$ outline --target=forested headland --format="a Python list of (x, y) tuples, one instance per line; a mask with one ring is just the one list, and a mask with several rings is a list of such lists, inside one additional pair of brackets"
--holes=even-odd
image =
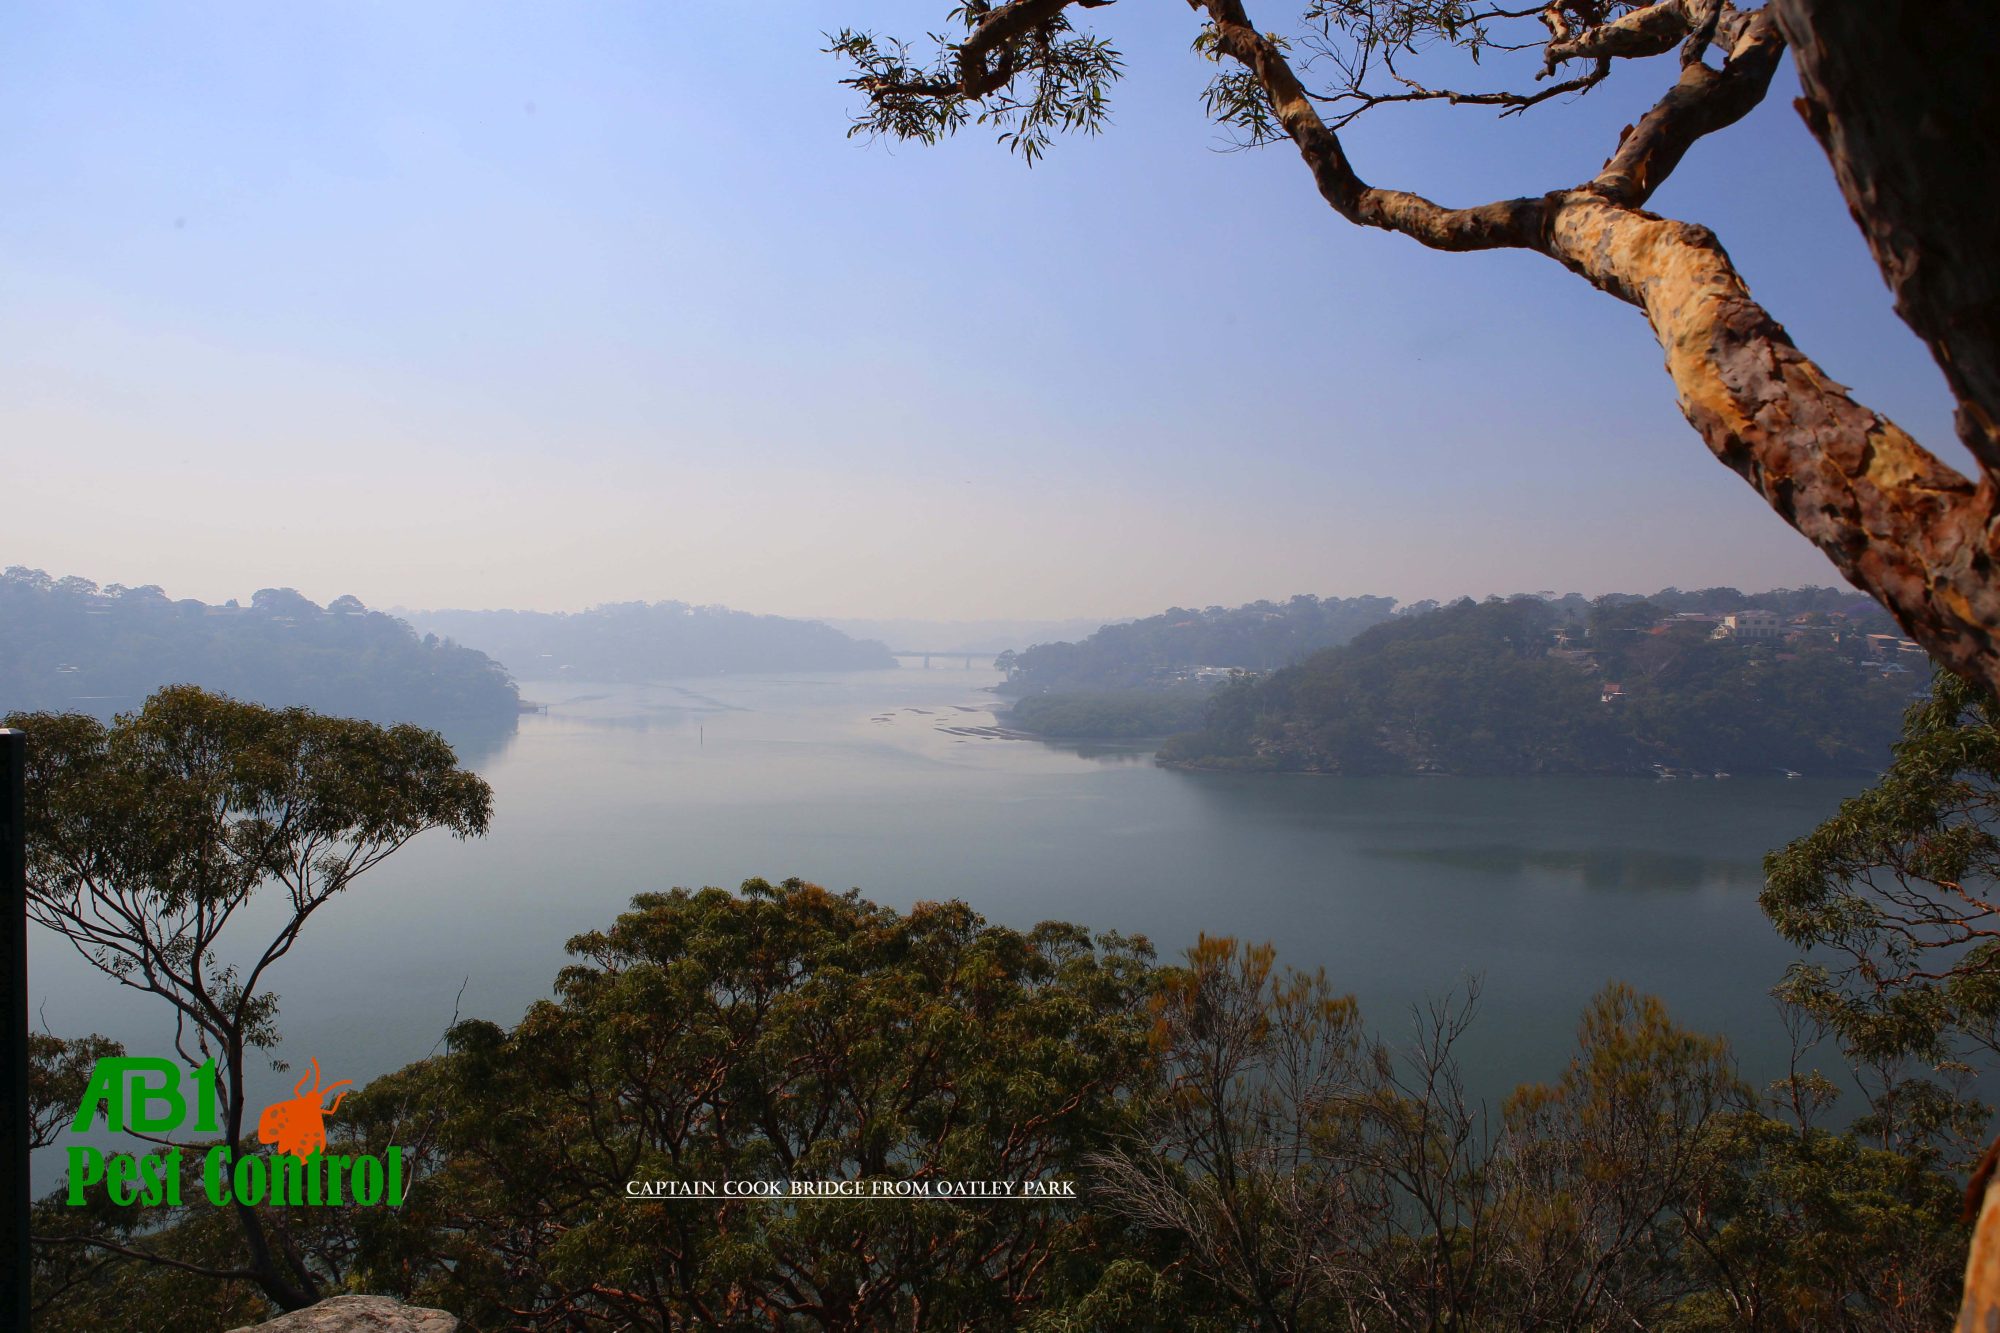
[(1904, 651), (1892, 636), (1866, 633), (1873, 620), (1850, 622), (1822, 612), (1795, 612), (1802, 622), (1746, 622), (1743, 636), (1696, 613), (1668, 613), (1657, 601), (1601, 599), (1576, 619), (1560, 603), (1517, 598), (1446, 607), (1380, 624), (1347, 643), (1265, 676), (1236, 678), (1211, 695), (1201, 728), (1172, 738), (1159, 751), (1163, 762), (1273, 772), (1484, 774), (1643, 773), (1663, 768), (1729, 772), (1874, 773), (1886, 765), (1902, 712), (1930, 672), (1927, 659)]
[(1296, 597), (1229, 608), (1181, 609), (1103, 629), (1079, 642), (1044, 644), (998, 657), (1008, 726), (1054, 739), (1170, 738), (1160, 752), (1164, 762), (1193, 767), (1345, 773), (1647, 773), (1662, 769), (1869, 774), (1882, 768), (1902, 709), (1928, 678), (1931, 663), (1875, 604), (1851, 590), (1812, 587), (1751, 593), (1716, 587), (1587, 598), (1575, 593), (1395, 605), (1394, 599)]
[(1390, 597), (1323, 598), (1304, 593), (1281, 603), (1259, 601), (1232, 608), (1211, 606), (1200, 611), (1176, 607), (1143, 619), (1104, 626), (1080, 641), (1037, 644), (1017, 653), (1002, 653), (995, 664), (1007, 674), (1001, 692), (1017, 696), (1140, 689), (1164, 689), (1186, 682), (1190, 673), (1203, 666), (1264, 670), (1285, 666), (1315, 651), (1347, 642), (1361, 631), (1390, 618), (1397, 603)]
[(580, 612), (440, 610), (407, 612), (414, 625), (479, 647), (525, 681), (564, 678), (612, 682), (640, 682), (672, 677), (755, 671), (887, 669), (897, 665), (885, 644), (857, 639), (818, 622), (671, 601), (609, 603)]
[(420, 635), (406, 623), (346, 595), (323, 607), (291, 589), (262, 588), (244, 605), (171, 598), (158, 586), (105, 585), (16, 566), (0, 576), (0, 710), (78, 711), (101, 716), (135, 707), (163, 685), (187, 683), (271, 707), (302, 706), (337, 715), (437, 726), (512, 726), (520, 708), (517, 690), (503, 667), (485, 654), (434, 634)]

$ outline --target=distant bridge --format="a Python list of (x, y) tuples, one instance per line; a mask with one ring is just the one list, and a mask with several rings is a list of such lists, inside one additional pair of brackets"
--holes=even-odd
[(923, 668), (929, 670), (933, 656), (944, 659), (964, 658), (966, 670), (972, 670), (976, 659), (989, 663), (998, 655), (994, 652), (980, 651), (921, 649), (890, 649), (892, 656), (899, 658), (910, 657), (919, 657), (923, 659)]

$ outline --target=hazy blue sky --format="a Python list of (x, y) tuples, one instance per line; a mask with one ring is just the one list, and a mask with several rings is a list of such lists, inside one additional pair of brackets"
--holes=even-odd
[[(1030, 172), (976, 130), (941, 148), (871, 146), (844, 138), (850, 103), (820, 32), (847, 22), (916, 34), (942, 24), (946, 0), (272, 5), (27, 0), (0, 15), (0, 560), (217, 600), (275, 584), (382, 604), (570, 608), (610, 599), (669, 597), (798, 614), (940, 617), (1114, 615), (1307, 591), (1403, 595), (1836, 581), (1830, 567), (1709, 456), (1683, 421), (1643, 319), (1542, 258), (1517, 254), (1450, 256), (1342, 223), (1321, 204), (1288, 147), (1229, 154), (1203, 119), (1186, 5), (1130, 0), (1090, 16), (1129, 56), (1109, 136), (1066, 143)], [(1654, 205), (1714, 225), (1763, 300), (1830, 372), (1939, 449), (1949, 442), (1946, 398), (1921, 347), (1904, 331), (1783, 85), (1750, 120), (1699, 148)], [(1580, 103), (1498, 123), (1482, 111), (1386, 112), (1348, 135), (1364, 175), (1464, 203), (1581, 180), (1668, 77), (1656, 63)]]

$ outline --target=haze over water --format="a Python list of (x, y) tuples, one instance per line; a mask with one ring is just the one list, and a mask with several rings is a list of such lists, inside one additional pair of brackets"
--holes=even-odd
[[(1372, 1027), (1399, 1038), (1410, 1032), (1410, 1007), (1481, 976), (1481, 1015), (1463, 1049), (1471, 1083), (1485, 1093), (1558, 1074), (1585, 1001), (1612, 979), (1661, 995), (1681, 1022), (1731, 1035), (1753, 1078), (1774, 1076), (1787, 1048), (1768, 990), (1795, 955), (1757, 910), (1761, 855), (1825, 818), (1851, 786), (1741, 774), (1728, 781), (1334, 778), (1172, 772), (1152, 765), (1149, 747), (1080, 751), (1037, 742), (954, 734), (992, 724), (991, 670), (928, 670), (719, 677), (648, 686), (526, 681), (523, 696), (550, 703), (497, 752), (467, 755), (496, 789), (492, 833), (471, 844), (427, 834), (321, 911), (272, 979), (281, 999), (282, 1057), (364, 1081), (430, 1052), (454, 1014), (509, 1023), (550, 989), (571, 934), (607, 926), (637, 892), (796, 875), (901, 908), (921, 899), (961, 897), (992, 921), (1022, 928), (1052, 917), (1148, 936), (1167, 959), (1205, 932), (1276, 942), (1282, 963), (1325, 968), (1338, 988), (1357, 993)], [(66, 955), (67, 945), (37, 931), (31, 988), (52, 1032), (104, 1031), (142, 1050), (165, 1048), (155, 1012)]]

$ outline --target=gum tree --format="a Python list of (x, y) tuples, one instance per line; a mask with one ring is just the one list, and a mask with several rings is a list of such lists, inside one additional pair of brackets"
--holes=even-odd
[[(271, 710), (186, 686), (174, 686), (108, 725), (81, 714), (14, 714), (3, 723), (28, 732), (28, 912), (32, 919), (67, 939), (100, 972), (171, 1007), (176, 1021), (176, 1050), (192, 1066), (214, 1059), (227, 1143), (243, 1142), (246, 1064), (251, 1052), (276, 1045), (277, 996), (268, 989), (272, 968), (294, 948), (313, 913), (417, 835), (438, 827), (465, 838), (485, 833), (492, 791), (479, 777), (458, 767), (452, 748), (433, 731), (322, 716), (303, 709)], [(256, 1208), (234, 1204), (245, 1262), (233, 1268), (191, 1264), (94, 1233), (49, 1238), (219, 1278), (250, 1280), (284, 1309), (300, 1308), (319, 1299), (319, 1280), (296, 1252), (274, 1242)], [(75, 1073), (53, 1047), (43, 1053), (51, 1099)], [(280, 898), (280, 910), (247, 920), (252, 899)]]
[(1870, 789), (1843, 802), (1837, 812), (1810, 833), (1766, 857), (1765, 912), (1789, 942), (1811, 952), (1788, 970), (1780, 995), (1837, 1040), (1855, 1067), (1875, 1072), (1879, 1087), (1896, 1085), (1889, 1072), (1907, 1065), (1951, 1076), (1989, 1071), (2000, 1054), (2000, 704), (1956, 678), (1940, 672), (1927, 699), (1910, 709), (1892, 763)]
[[(1032, 1312), (1093, 1291), (1122, 1247), (1121, 1230), (1079, 1203), (973, 1202), (912, 1198), (784, 1198), (786, 1180), (939, 1182), (1077, 1179), (1084, 1154), (1130, 1128), (1134, 1101), (1150, 1086), (1144, 1001), (1156, 973), (1145, 942), (1052, 922), (1021, 932), (990, 925), (960, 902), (920, 902), (905, 913), (799, 881), (751, 881), (736, 895), (717, 889), (641, 894), (609, 930), (575, 937), (553, 1000), (537, 1003), (511, 1032), (477, 1020), (454, 1028), (451, 1052), (371, 1085), (348, 1123), (441, 1115), (436, 1132), (412, 1136), (427, 1185), (382, 1225), (397, 1229), (369, 1254), (368, 1280), (418, 1302), (446, 1305), (480, 1327), (679, 1329), (978, 1329), (1021, 1326)], [(633, 1181), (781, 1192), (771, 1196), (626, 1197)]]
[[(1193, 0), (1195, 48), (1219, 67), (1205, 95), (1209, 112), (1251, 144), (1290, 142), (1323, 200), (1344, 221), (1395, 232), (1439, 251), (1514, 249), (1540, 253), (1642, 312), (1662, 346), (1683, 413), (1712, 451), (1954, 672), (1996, 688), (2000, 676), (2000, 254), (1993, 218), (2000, 217), (2000, 81), (1991, 78), (1992, 16), (1982, 0), (1772, 0), (1759, 8), (1718, 0), (1309, 0), (1286, 32), (1262, 27), (1245, 0)], [(1957, 402), (1957, 429), (1978, 467), (1965, 477), (1828, 377), (1754, 298), (1711, 229), (1646, 209), (1686, 153), (1760, 104), (1787, 49), (1795, 52), (1805, 121), (1822, 145), (1908, 326), (1929, 345)], [(996, 126), (1004, 143), (1033, 161), (1059, 132), (1100, 130), (1121, 59), (1107, 38), (1078, 26), (1082, 14), (1112, 0), (964, 0), (924, 48), (851, 28), (831, 39), (862, 99), (856, 131), (930, 143), (971, 123)], [(1456, 208), (1364, 178), (1340, 137), (1354, 117), (1393, 104), (1436, 102), (1511, 115), (1591, 91), (1642, 59), (1679, 51), (1659, 100), (1613, 144), (1578, 145), (1580, 164), (1608, 151), (1604, 164), (1565, 189)], [(1447, 82), (1430, 74), (1440, 55), (1452, 75), (1516, 68), (1520, 81)]]

